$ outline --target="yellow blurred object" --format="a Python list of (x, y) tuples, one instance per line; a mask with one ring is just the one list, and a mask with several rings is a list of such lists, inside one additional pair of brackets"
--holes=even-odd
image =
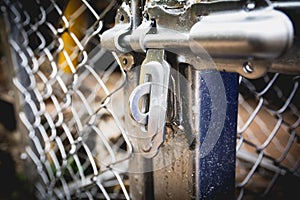
[(78, 64), (79, 56), (80, 52), (75, 40), (80, 41), (84, 36), (85, 29), (87, 28), (87, 24), (84, 11), (86, 8), (82, 2), (78, 0), (70, 0), (68, 3), (64, 12), (64, 15), (69, 23), (68, 26), (65, 23), (66, 29), (62, 34), (61, 38), (64, 44), (63, 50), (58, 54), (58, 65), (60, 69), (67, 73), (75, 73)]

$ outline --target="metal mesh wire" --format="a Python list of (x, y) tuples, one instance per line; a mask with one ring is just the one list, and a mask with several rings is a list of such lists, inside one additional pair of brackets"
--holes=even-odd
[[(33, 173), (37, 174), (35, 182), (37, 196), (43, 199), (50, 198), (69, 199), (84, 198), (115, 199), (129, 198), (129, 187), (127, 174), (119, 171), (126, 171), (128, 159), (132, 152), (132, 148), (123, 128), (123, 103), (121, 91), (126, 79), (125, 75), (112, 54), (105, 52), (100, 48), (98, 35), (107, 28), (111, 27), (116, 6), (116, 1), (108, 1), (97, 5), (97, 1), (72, 1), (68, 4), (64, 1), (43, 1), (33, 0), (28, 2), (5, 0), (2, 10), (6, 10), (10, 24), (10, 44), (13, 50), (12, 55), (15, 55), (15, 75), (13, 82), (21, 95), (19, 117), (29, 141), (25, 148), (24, 158), (30, 160), (34, 165)], [(276, 184), (280, 181), (282, 176), (298, 177), (299, 171), (300, 158), (299, 153), (300, 112), (299, 97), (299, 77), (279, 74), (269, 74), (259, 80), (251, 81), (241, 77), (239, 105), (236, 180), (237, 198), (245, 198), (257, 195), (269, 195), (274, 188), (278, 188), (279, 193), (286, 192)], [(118, 171), (113, 167), (118, 165)]]
[[(52, 198), (67, 199), (96, 197), (102, 199), (116, 199), (129, 198), (126, 180), (129, 178), (119, 170), (126, 171), (126, 160), (131, 154), (131, 146), (122, 127), (122, 100), (115, 101), (112, 109), (113, 94), (120, 89), (125, 80), (125, 75), (112, 55), (103, 51), (99, 46), (99, 33), (105, 29), (108, 24), (102, 22), (105, 13), (112, 11), (115, 4), (114, 0), (105, 2), (105, 7), (95, 10), (91, 3), (87, 1), (70, 1), (68, 5), (62, 1), (33, 1), (29, 2), (15, 1), (5, 1), (5, 7), (10, 23), (10, 42), (15, 58), (15, 76), (13, 81), (21, 96), (19, 117), (28, 136), (28, 143), (25, 148), (26, 155), (34, 164), (37, 175), (36, 186), (37, 196), (43, 199)], [(119, 171), (113, 170), (117, 163)]]
[(297, 191), (295, 185), (299, 184), (300, 146), (299, 142), (300, 120), (299, 103), (300, 101), (299, 76), (285, 75), (277, 73), (270, 73), (262, 78), (251, 81), (243, 78), (240, 87), (239, 104), (238, 127), (237, 156), (236, 185), (239, 190), (239, 198), (245, 197), (245, 198), (257, 195), (264, 197), (270, 197), (280, 199), (286, 199), (293, 198)]

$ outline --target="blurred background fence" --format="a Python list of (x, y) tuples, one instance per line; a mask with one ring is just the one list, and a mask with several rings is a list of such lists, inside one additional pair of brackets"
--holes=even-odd
[[(27, 186), (21, 181), (26, 177), (34, 186), (32, 193), (39, 199), (57, 198), (62, 199), (129, 199), (128, 161), (132, 153), (132, 146), (124, 128), (124, 101), (122, 91), (126, 82), (126, 75), (114, 55), (101, 49), (99, 34), (113, 26), (115, 13), (119, 5), (117, 1), (58, 1), (50, 0), (44, 1), (32, 0), (28, 1), (4, 0), (1, 6), (1, 11), (4, 17), (1, 22), (1, 115), (1, 120), (5, 126), (1, 127), (1, 168), (10, 162), (16, 171), (10, 173), (16, 176), (6, 177), (11, 180), (12, 187), (20, 186), (19, 190), (1, 188), (4, 198), (20, 199)], [(299, 135), (300, 131), (300, 76), (275, 73), (269, 73), (255, 81), (240, 77), (240, 90), (239, 94), (236, 173), (236, 199), (245, 199), (269, 198), (274, 199), (291, 199), (298, 195), (300, 155)], [(5, 177), (6, 172), (13, 169), (0, 168), (0, 172)], [(9, 184), (5, 184), (5, 178), (1, 178), (4, 186)], [(14, 129), (16, 122), (19, 130)], [(24, 169), (22, 161), (26, 164)]]

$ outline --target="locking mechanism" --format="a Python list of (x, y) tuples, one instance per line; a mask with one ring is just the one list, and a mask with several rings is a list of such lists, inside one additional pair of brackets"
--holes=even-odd
[(132, 92), (129, 99), (131, 115), (134, 120), (140, 125), (141, 129), (137, 136), (138, 140), (138, 152), (142, 154), (145, 158), (153, 158), (157, 153), (164, 140), (165, 125), (166, 121), (167, 104), (170, 70), (170, 66), (164, 58), (164, 50), (151, 50), (153, 49), (147, 51), (146, 59), (143, 62), (141, 67), (139, 84)]

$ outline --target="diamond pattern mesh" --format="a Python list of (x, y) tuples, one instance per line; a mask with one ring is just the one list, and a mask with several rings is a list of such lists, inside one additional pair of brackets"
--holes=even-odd
[[(26, 141), (25, 153), (31, 164), (37, 197), (44, 199), (50, 198), (67, 199), (87, 198), (92, 199), (129, 199), (129, 188), (128, 174), (124, 173), (128, 166), (128, 159), (132, 153), (132, 146), (124, 130), (123, 102), (121, 92), (126, 80), (126, 75), (115, 59), (115, 55), (101, 49), (99, 35), (105, 30), (112, 27), (117, 6), (117, 1), (57, 1), (51, 0), (43, 1), (33, 0), (24, 2), (11, 0), (4, 0), (3, 10), (8, 16), (10, 27), (10, 43), (14, 60), (14, 75), (13, 82), (20, 94), (20, 105), (19, 118), (23, 127), (20, 131), (24, 133)], [(270, 73), (262, 78), (251, 81), (245, 78), (240, 79), (237, 152), (236, 173), (237, 199), (255, 198), (259, 195), (270, 197), (287, 197), (294, 188), (286, 183), (299, 180), (300, 148), (299, 142), (300, 126), (300, 93), (298, 76)]]

